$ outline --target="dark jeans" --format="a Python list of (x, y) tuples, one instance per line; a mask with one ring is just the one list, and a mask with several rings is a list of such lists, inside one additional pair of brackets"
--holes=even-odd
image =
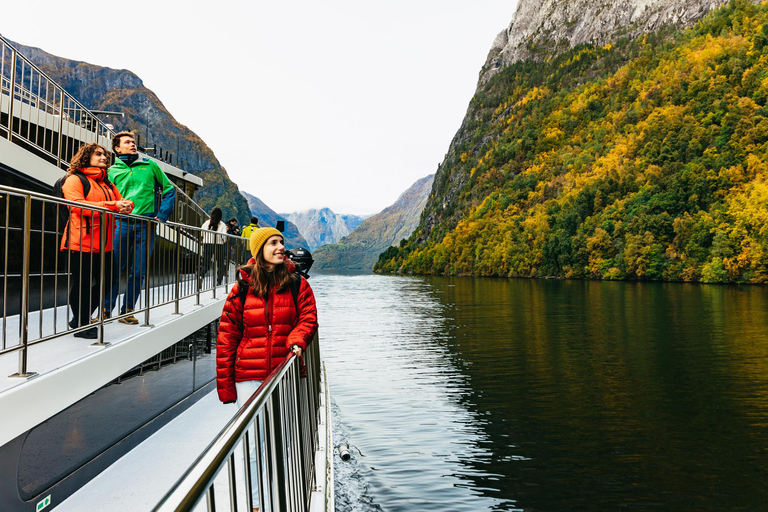
[[(74, 318), (73, 324), (77, 327), (90, 324), (92, 314), (98, 307), (100, 298), (99, 294), (101, 275), (101, 253), (94, 253), (75, 251), (70, 252), (70, 268), (71, 278), (69, 293), (69, 302)], [(104, 255), (108, 267), (112, 256), (111, 251)]]
[(116, 221), (115, 234), (113, 242), (114, 268), (111, 278), (111, 291), (105, 299), (104, 307), (110, 314), (116, 305), (119, 293), (120, 277), (125, 274), (129, 261), (129, 253), (133, 260), (127, 271), (127, 284), (119, 314), (125, 313), (127, 309), (133, 309), (144, 285), (147, 273), (147, 244), (149, 244), (149, 254), (151, 255), (154, 243), (155, 231), (155, 225), (148, 221), (140, 221), (130, 218), (118, 218)]

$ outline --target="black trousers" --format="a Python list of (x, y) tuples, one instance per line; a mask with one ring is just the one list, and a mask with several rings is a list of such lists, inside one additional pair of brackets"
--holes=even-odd
[[(82, 326), (90, 324), (92, 314), (99, 307), (99, 286), (101, 278), (101, 253), (95, 253), (75, 251), (70, 251), (70, 277), (69, 302), (74, 318), (73, 325)], [(111, 252), (104, 254), (108, 269), (113, 258)]]
[(213, 269), (214, 265), (212, 260), (215, 252), (216, 263), (215, 261), (217, 284), (221, 284), (224, 275), (226, 271), (227, 262), (226, 257), (226, 246), (223, 244), (203, 244), (202, 263), (202, 266), (200, 274), (204, 278)]

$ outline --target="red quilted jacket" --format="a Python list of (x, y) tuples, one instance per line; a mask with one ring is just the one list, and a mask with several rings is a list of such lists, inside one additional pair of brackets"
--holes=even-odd
[[(302, 278), (297, 303), (299, 309), (297, 313), (290, 286), (278, 293), (271, 289), (267, 298), (258, 297), (249, 291), (243, 308), (239, 297), (238, 284), (234, 285), (225, 302), (220, 322), (217, 340), (217, 389), (220, 400), (225, 403), (235, 401), (237, 397), (235, 382), (251, 380), (264, 380), (285, 358), (294, 344), (305, 350), (317, 330), (317, 314), (314, 294), (306, 279)], [(247, 279), (247, 275), (241, 273), (242, 278)]]

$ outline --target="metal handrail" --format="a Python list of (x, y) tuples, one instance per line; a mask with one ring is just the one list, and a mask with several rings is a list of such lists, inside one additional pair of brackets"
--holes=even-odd
[[(8, 99), (6, 125), (0, 125), (9, 141), (26, 143), (51, 159), (58, 167), (65, 170), (69, 168), (69, 161), (82, 143), (97, 142), (107, 147), (116, 132), (21, 53), (6, 39), (0, 34), (0, 107), (5, 95)], [(175, 183), (177, 198), (175, 212), (177, 221), (187, 223), (193, 221), (182, 215), (185, 205), (198, 215), (198, 225), (208, 218), (208, 214)], [(25, 114), (22, 107), (17, 111), (16, 102), (21, 107), (26, 104), (33, 109)], [(14, 125), (14, 117), (20, 121)], [(143, 158), (149, 155), (139, 153)]]
[[(19, 372), (13, 376), (26, 377), (34, 374), (27, 367), (27, 347), (97, 326), (98, 332), (97, 343), (104, 344), (103, 324), (133, 314), (143, 313), (145, 326), (149, 326), (150, 310), (173, 303), (178, 314), (180, 300), (194, 296), (200, 305), (201, 295), (210, 291), (215, 299), (220, 283), (227, 287), (234, 282), (236, 266), (246, 263), (249, 240), (226, 234), (217, 234), (225, 243), (206, 253), (212, 258), (213, 265), (203, 259), (202, 243), (204, 233), (213, 233), (200, 227), (170, 222), (163, 223), (141, 216), (116, 213), (90, 204), (70, 201), (40, 193), (0, 185), (0, 204), (5, 201), (4, 207), (0, 207), (0, 218), (4, 215), (4, 221), (0, 223), (0, 245), (4, 250), (0, 271), (3, 324), (0, 355), (19, 351)], [(100, 216), (102, 231), (106, 229), (108, 218), (121, 219), (161, 235), (148, 265), (143, 289), (134, 312), (104, 319), (101, 308), (107, 288), (114, 278), (106, 275), (109, 265), (105, 265), (105, 231), (100, 238), (101, 271), (98, 277), (100, 294), (98, 298), (99, 321), (92, 325), (71, 328), (68, 323), (70, 302), (58, 302), (57, 289), (70, 286), (69, 276), (73, 258), (69, 251), (60, 256), (59, 246), (66, 227), (59, 222), (58, 209), (67, 207), (80, 209), (93, 218)], [(9, 279), (18, 279), (20, 283), (19, 305), (19, 314), (9, 314)], [(31, 299), (30, 275), (40, 276), (39, 302), (35, 305)], [(9, 339), (11, 320), (18, 321), (18, 342), (14, 344)], [(9, 254), (15, 250), (21, 253), (14, 269)], [(34, 326), (30, 319), (33, 313), (38, 315), (37, 336), (33, 335)], [(53, 294), (44, 286), (46, 277), (53, 277)], [(65, 306), (65, 325), (60, 328), (59, 309)], [(31, 244), (40, 249), (40, 260), (33, 260)], [(11, 236), (20, 237), (21, 248), (11, 242)], [(11, 208), (11, 201), (23, 203), (23, 208)], [(33, 263), (39, 264), (39, 272), (33, 272)], [(96, 302), (96, 296), (87, 298), (91, 304)], [(51, 260), (55, 260), (55, 268), (50, 269)], [(212, 278), (205, 277), (212, 269)], [(52, 299), (53, 307), (46, 305)], [(58, 261), (67, 258), (60, 266)], [(147, 253), (152, 251), (147, 243)]]
[[(307, 378), (300, 377), (298, 359), (290, 353), (286, 358), (261, 385), (153, 510), (157, 512), (185, 512), (193, 510), (205, 496), (209, 511), (218, 510), (216, 481), (224, 467), (228, 469), (224, 491), (228, 493), (229, 510), (238, 510), (237, 502), (246, 502), (246, 510), (305, 511), (309, 509), (311, 492), (315, 484), (314, 455), (320, 443), (317, 433), (320, 407), (321, 377), (320, 351), (317, 334), (303, 355), (306, 364)], [(259, 482), (258, 502), (254, 502), (252, 482), (254, 478)], [(236, 449), (242, 448), (243, 465), (236, 464)], [(255, 460), (250, 459), (255, 450)], [(257, 449), (250, 448), (256, 443)]]
[[(4, 129), (6, 138), (15, 143), (23, 142), (32, 146), (38, 151), (47, 156), (59, 167), (70, 159), (80, 144), (91, 142), (108, 143), (113, 133), (111, 129), (73, 96), (67, 92), (29, 59), (22, 54), (4, 37), (0, 36), (0, 74), (3, 78), (0, 82), (0, 103), (3, 113), (7, 115), (6, 125), (0, 127)], [(3, 105), (3, 100), (7, 96), (7, 106)]]

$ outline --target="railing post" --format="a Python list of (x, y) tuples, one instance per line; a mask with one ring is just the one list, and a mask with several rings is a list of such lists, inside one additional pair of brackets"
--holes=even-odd
[[(150, 300), (151, 296), (150, 281), (151, 276), (150, 269), (150, 259), (152, 247), (154, 240), (154, 231), (155, 227), (154, 222), (150, 219), (146, 219), (146, 245), (145, 262), (146, 270), (144, 287), (145, 285), (145, 322), (141, 327), (153, 327), (150, 323)], [(142, 286), (139, 281), (139, 286)]]
[(202, 277), (201, 273), (202, 257), (202, 250), (203, 244), (201, 240), (200, 234), (195, 230), (198, 248), (197, 246), (197, 264), (195, 272), (197, 289), (196, 287), (196, 306), (200, 306), (200, 293), (202, 286)]
[[(259, 505), (253, 502), (251, 464), (252, 464), (250, 450), (250, 438), (251, 429), (250, 425), (244, 436), (242, 444), (244, 465), (244, 478), (246, 493), (246, 510), (251, 510)], [(251, 425), (254, 429), (258, 428), (256, 419), (255, 418)], [(258, 450), (258, 445), (256, 445)]]
[(288, 494), (287, 483), (288, 475), (284, 464), (286, 459), (285, 442), (285, 418), (283, 417), (281, 400), (284, 382), (280, 382), (270, 398), (273, 405), (272, 411), (273, 413), (273, 456), (270, 461), (276, 466), (273, 475), (274, 480), (273, 484), (276, 488), (276, 500), (277, 510), (283, 511), (288, 509)]
[(230, 506), (230, 510), (234, 512), (238, 511), (237, 504), (236, 479), (235, 457), (233, 452), (228, 459), (228, 472), (229, 486)]
[(212, 297), (216, 300), (216, 293), (218, 285), (218, 267), (219, 263), (217, 259), (218, 247), (218, 235), (214, 235), (214, 242), (212, 246), (213, 250), (213, 273), (212, 290), (213, 292)]
[(63, 127), (64, 105), (65, 95), (63, 89), (59, 89), (60, 99), (59, 110), (58, 131), (57, 154), (57, 167), (61, 168), (62, 147), (63, 139)]
[(106, 247), (107, 215), (104, 211), (99, 212), (100, 220), (100, 267), (101, 269), (99, 277), (99, 297), (97, 315), (99, 320), (98, 327), (98, 336), (97, 341), (90, 346), (105, 346), (110, 344), (104, 341), (104, 329), (103, 308), (105, 291), (104, 290), (105, 286), (106, 262)]
[(180, 270), (181, 262), (181, 235), (179, 227), (175, 228), (176, 248), (176, 261), (175, 284), (175, 308), (174, 315), (181, 315), (179, 303), (180, 299), (180, 284), (181, 274)]
[(15, 88), (16, 72), (16, 68), (17, 52), (15, 48), (11, 48), (11, 75), (9, 92), (10, 92), (9, 114), (8, 121), (8, 140), (12, 141), (13, 118), (14, 102)]
[(31, 216), (31, 196), (27, 195), (25, 198), (25, 205), (23, 235), (23, 247), (21, 285), (22, 286), (20, 314), (20, 343), (23, 347), (19, 352), (19, 372), (9, 377), (27, 378), (37, 374), (34, 372), (28, 372), (27, 367), (28, 344), (29, 284), (30, 248)]

